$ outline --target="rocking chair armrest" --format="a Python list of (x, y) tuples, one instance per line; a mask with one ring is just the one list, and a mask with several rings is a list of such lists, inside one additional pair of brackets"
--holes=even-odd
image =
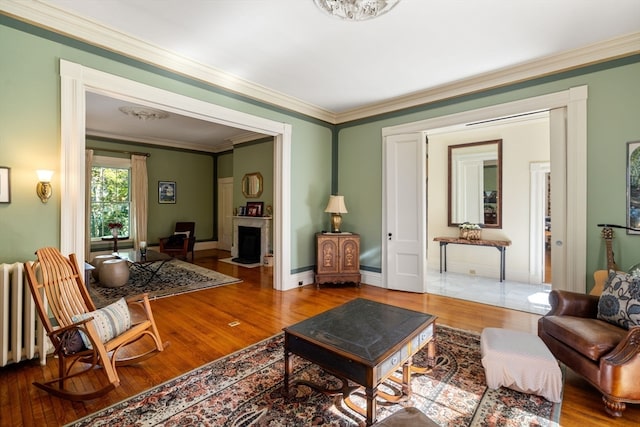
[(91, 317), (86, 318), (68, 325), (51, 331), (46, 334), (51, 337), (60, 335), (70, 330), (77, 329), (79, 329), (79, 327), (83, 326), (88, 322), (93, 320), (95, 318)]
[(144, 300), (148, 300), (148, 298), (149, 294), (145, 292), (140, 294), (130, 296), (125, 299), (127, 303), (127, 304), (134, 303), (139, 303), (143, 301)]
[(137, 324), (145, 321), (149, 319), (153, 316), (148, 295), (148, 293), (140, 294), (126, 298), (126, 300), (132, 320), (132, 324)]

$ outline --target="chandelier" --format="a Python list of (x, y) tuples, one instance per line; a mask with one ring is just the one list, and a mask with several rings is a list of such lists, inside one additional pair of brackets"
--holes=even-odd
[(400, 0), (314, 0), (317, 6), (329, 14), (346, 20), (359, 21), (371, 19), (383, 14), (392, 9)]

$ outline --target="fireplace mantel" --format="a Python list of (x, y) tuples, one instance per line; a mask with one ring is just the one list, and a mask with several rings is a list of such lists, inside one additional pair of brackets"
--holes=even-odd
[(269, 252), (269, 246), (270, 226), (272, 217), (261, 217), (239, 216), (233, 216), (233, 242), (231, 250), (231, 257), (238, 257), (238, 227), (242, 226), (245, 227), (253, 227), (261, 229), (261, 250), (260, 263), (264, 262), (265, 257)]

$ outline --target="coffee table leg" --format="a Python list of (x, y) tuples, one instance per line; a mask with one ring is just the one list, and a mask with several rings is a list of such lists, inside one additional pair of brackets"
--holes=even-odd
[(412, 358), (409, 358), (403, 365), (403, 372), (402, 391), (403, 395), (408, 399), (411, 395), (411, 382), (412, 362)]
[(377, 402), (376, 398), (377, 396), (377, 387), (375, 388), (365, 388), (367, 403), (367, 410), (366, 419), (367, 425), (371, 425), (375, 423), (376, 419), (377, 406)]

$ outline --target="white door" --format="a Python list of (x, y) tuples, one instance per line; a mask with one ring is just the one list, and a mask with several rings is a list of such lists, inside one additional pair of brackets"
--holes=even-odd
[(573, 288), (574, 284), (569, 275), (571, 272), (566, 270), (572, 268), (567, 263), (567, 233), (568, 205), (567, 172), (568, 168), (567, 147), (567, 111), (564, 107), (550, 110), (550, 154), (551, 160), (550, 164), (551, 188), (551, 251), (552, 255), (551, 262), (552, 288), (557, 289), (579, 291)]
[(424, 133), (403, 134), (385, 137), (383, 159), (385, 175), (383, 185), (383, 205), (385, 209), (383, 216), (383, 275), (386, 287), (390, 289), (423, 293), (426, 292), (426, 184), (426, 145)]
[(233, 216), (233, 177), (228, 178), (222, 178), (218, 180), (218, 248), (224, 250), (231, 250), (232, 244), (233, 228), (233, 224), (232, 220)]

